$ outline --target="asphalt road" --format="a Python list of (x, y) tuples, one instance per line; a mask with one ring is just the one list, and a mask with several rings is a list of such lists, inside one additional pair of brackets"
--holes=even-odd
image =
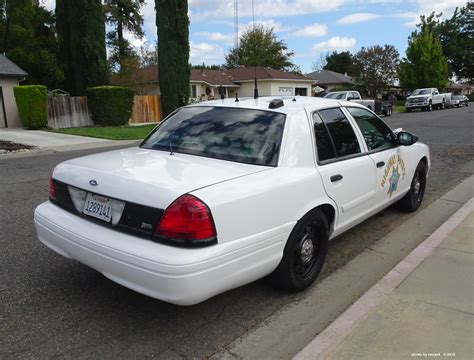
[[(50, 170), (58, 163), (67, 159), (99, 151), (88, 150), (14, 159), (0, 158), (0, 358), (167, 358), (202, 358), (212, 354), (284, 306), (293, 302), (298, 296), (274, 290), (262, 280), (217, 296), (203, 303), (190, 307), (179, 307), (141, 295), (116, 284), (78, 262), (68, 260), (54, 253), (37, 241), (32, 220), (34, 208), (48, 197), (48, 178)], [(394, 128), (401, 127), (420, 136), (420, 140), (431, 145), (432, 165), (424, 207), (470, 175), (463, 170), (473, 157), (473, 134), (474, 106), (426, 113), (396, 114), (385, 121)], [(389, 208), (331, 242), (327, 260), (321, 277), (326, 277), (403, 222), (411, 216)]]

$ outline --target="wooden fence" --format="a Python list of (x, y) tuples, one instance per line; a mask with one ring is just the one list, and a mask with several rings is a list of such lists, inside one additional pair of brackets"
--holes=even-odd
[(132, 113), (132, 117), (129, 122), (132, 124), (136, 123), (157, 122), (161, 120), (161, 114), (160, 99), (158, 95), (145, 95), (141, 96), (134, 96), (134, 104)]
[[(48, 96), (48, 126), (52, 128), (64, 128), (86, 126), (92, 126), (94, 125), (89, 114), (87, 106), (87, 97), (72, 97), (64, 95)], [(132, 116), (128, 123), (133, 124), (152, 122), (157, 122), (161, 120), (160, 96), (156, 95), (146, 95), (144, 96), (135, 96)]]
[(73, 97), (62, 95), (57, 96), (53, 95), (54, 96), (48, 96), (48, 126), (52, 128), (65, 128), (85, 126), (92, 126), (93, 124), (88, 112), (87, 103), (87, 97)]

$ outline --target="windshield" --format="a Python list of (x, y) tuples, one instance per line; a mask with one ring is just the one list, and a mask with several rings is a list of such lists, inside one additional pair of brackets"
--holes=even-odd
[(431, 89), (419, 89), (415, 90), (412, 94), (413, 95), (424, 95), (431, 94)]
[(336, 99), (340, 100), (345, 98), (345, 94), (344, 92), (338, 93), (340, 92), (331, 92), (326, 95), (325, 98)]
[(461, 100), (463, 97), (459, 95), (454, 95), (456, 96), (452, 96), (452, 99), (457, 100)]
[(285, 120), (285, 115), (275, 112), (246, 109), (219, 107), (190, 107), (180, 109), (177, 113), (162, 123), (142, 144), (143, 148), (175, 152), (258, 165), (277, 166), (278, 158)]

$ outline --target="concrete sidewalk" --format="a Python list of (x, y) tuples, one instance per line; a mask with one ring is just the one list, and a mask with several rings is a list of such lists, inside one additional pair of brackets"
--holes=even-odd
[(474, 359), (474, 284), (473, 280), (474, 268), (474, 198), (469, 201), (384, 277), (293, 358), (298, 360), (309, 359), (405, 359), (422, 357), (439, 358)]
[(139, 144), (139, 141), (135, 140), (110, 140), (88, 137), (56, 133), (38, 130), (29, 130), (14, 128), (16, 129), (0, 129), (0, 140), (11, 141), (17, 143), (35, 146), (39, 150), (43, 150), (56, 152), (96, 148), (111, 147), (115, 146)]

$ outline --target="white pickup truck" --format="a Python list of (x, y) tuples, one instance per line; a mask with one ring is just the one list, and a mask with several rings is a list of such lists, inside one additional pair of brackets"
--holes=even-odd
[(451, 93), (439, 93), (438, 88), (423, 88), (414, 90), (412, 94), (406, 99), (405, 107), (407, 112), (411, 112), (411, 110), (419, 108), (423, 111), (430, 111), (434, 109), (443, 109), (451, 106)]
[(342, 100), (355, 102), (364, 106), (378, 114), (382, 114), (389, 117), (392, 113), (392, 104), (389, 102), (370, 99), (363, 99), (358, 91), (345, 91), (329, 92), (323, 97), (338, 100)]

